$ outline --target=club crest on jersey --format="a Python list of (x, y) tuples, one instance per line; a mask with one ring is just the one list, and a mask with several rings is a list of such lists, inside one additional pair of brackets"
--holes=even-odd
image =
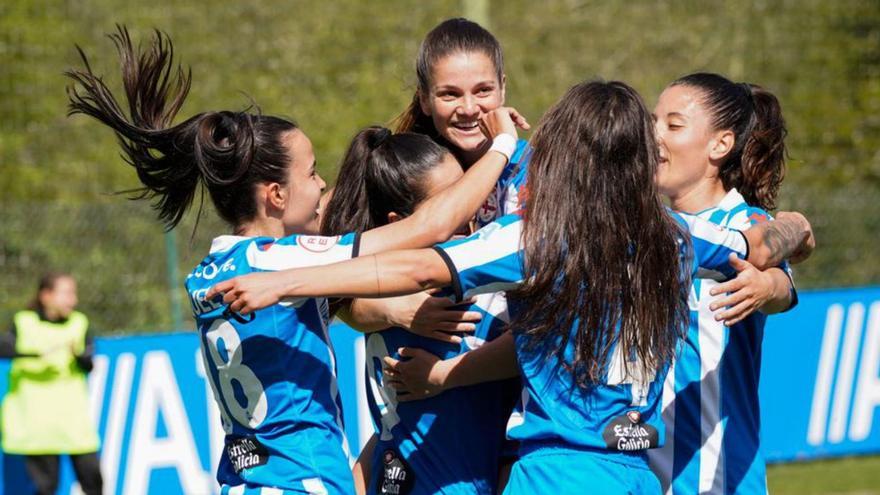
[(236, 437), (227, 439), (225, 448), (225, 452), (236, 473), (240, 474), (242, 470), (259, 466), (264, 465), (268, 462), (269, 458), (268, 450), (254, 437)]
[(378, 481), (377, 491), (381, 494), (400, 495), (409, 494), (414, 486), (414, 475), (409, 465), (393, 450), (385, 450), (382, 457), (382, 463), (383, 475)]
[(477, 219), (482, 224), (490, 223), (496, 219), (498, 212), (498, 199), (494, 191), (487, 199), (480, 208), (477, 213)]
[(609, 450), (632, 451), (648, 449), (658, 447), (659, 441), (658, 433), (656, 428), (642, 422), (642, 416), (639, 411), (633, 410), (611, 420), (603, 431), (603, 438)]
[(336, 245), (339, 239), (339, 236), (334, 237), (314, 236), (299, 236), (297, 239), (297, 243), (306, 250), (317, 253), (329, 251), (332, 247)]

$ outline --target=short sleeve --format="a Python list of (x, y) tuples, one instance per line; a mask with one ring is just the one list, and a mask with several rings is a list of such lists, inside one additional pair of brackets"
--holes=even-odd
[[(340, 236), (324, 236), (294, 235), (278, 239), (266, 238), (255, 239), (247, 248), (245, 256), (250, 269), (254, 271), (278, 271), (282, 270), (326, 265), (344, 261), (357, 257), (360, 245), (360, 233), (351, 233)], [(298, 307), (310, 298), (284, 298), (278, 303), (284, 307)]]
[(338, 236), (320, 236), (294, 235), (275, 240), (268, 238), (257, 239), (248, 246), (246, 255), (248, 264), (254, 270), (272, 271), (325, 265), (348, 260), (357, 257), (360, 244), (360, 234), (355, 233)]
[(449, 241), (435, 246), (435, 249), (447, 265), (451, 273), (452, 285), (456, 301), (480, 294), (509, 290), (519, 286), (523, 279), (521, 246), (522, 220), (518, 215), (509, 215), (489, 224), (467, 238)]
[(674, 212), (673, 216), (686, 228), (690, 236), (690, 252), (694, 265), (692, 275), (698, 278), (714, 278), (727, 279), (736, 276), (736, 271), (730, 266), (729, 259), (730, 254), (735, 254), (742, 259), (747, 259), (749, 252), (748, 242), (741, 231), (720, 226), (708, 221), (692, 215)]

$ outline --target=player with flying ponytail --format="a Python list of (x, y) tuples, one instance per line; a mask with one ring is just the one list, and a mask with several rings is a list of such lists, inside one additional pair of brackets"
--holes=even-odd
[[(144, 50), (135, 50), (125, 27), (111, 36), (120, 54), (127, 113), (101, 78), (93, 73), (83, 53), (84, 68), (67, 72), (75, 83), (69, 91), (71, 113), (81, 113), (97, 119), (117, 134), (126, 161), (133, 166), (143, 186), (139, 198), (153, 199), (158, 215), (168, 229), (177, 226), (201, 190), (206, 190), (218, 214), (230, 227), (231, 233), (214, 238), (210, 252), (186, 279), (211, 386), (221, 413), (226, 440), (217, 475), (223, 493), (297, 493), (349, 495), (353, 490), (335, 375), (335, 360), (327, 332), (329, 314), (326, 298), (291, 298), (245, 318), (204, 297), (211, 284), (242, 274), (331, 263), (394, 248), (426, 246), (446, 239), (470, 219), (493, 187), (516, 147), (515, 122), (524, 122), (514, 109), (500, 108), (482, 117), (480, 126), (493, 140), (492, 148), (456, 183), (428, 201), (409, 218), (365, 232), (320, 237), (318, 206), (325, 184), (317, 172), (311, 143), (305, 133), (290, 120), (251, 112), (215, 111), (200, 113), (178, 123), (173, 122), (190, 89), (191, 77), (174, 63), (171, 41), (158, 31)], [(425, 145), (420, 152), (455, 160)]]

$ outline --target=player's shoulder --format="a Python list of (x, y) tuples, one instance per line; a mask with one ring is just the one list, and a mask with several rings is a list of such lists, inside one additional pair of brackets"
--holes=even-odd
[(531, 154), (531, 148), (527, 140), (522, 139), (518, 139), (517, 141), (515, 150), (510, 160), (511, 163), (519, 164), (523, 165), (527, 164), (529, 158)]
[(244, 260), (246, 251), (250, 245), (261, 239), (270, 239), (268, 238), (254, 238), (238, 236), (219, 236), (213, 240), (209, 254), (196, 265), (187, 276), (185, 284), (187, 288), (198, 287), (206, 284), (210, 285), (226, 278), (249, 272), (249, 268)]
[(89, 324), (88, 317), (83, 313), (78, 311), (74, 311), (68, 316), (68, 321), (69, 321), (77, 325), (80, 325), (87, 328)]
[(748, 203), (744, 197), (733, 187), (721, 201), (710, 219), (715, 222), (723, 224), (735, 228), (744, 229), (757, 224), (772, 220), (772, 216), (763, 208)]
[(359, 236), (357, 233), (347, 233), (349, 234), (330, 236), (303, 234), (294, 234), (277, 239), (270, 239), (266, 244), (284, 246), (297, 246), (307, 250), (321, 252), (337, 246), (349, 246), (354, 244)]
[(744, 203), (730, 211), (727, 216), (725, 224), (733, 228), (744, 229), (772, 220), (772, 216), (767, 211), (760, 207), (754, 206)]
[(246, 263), (252, 270), (271, 271), (322, 265), (349, 259), (357, 256), (360, 235), (352, 233), (340, 236), (325, 236), (296, 234), (276, 239), (272, 238), (257, 238), (248, 246), (244, 253)]
[(502, 228), (510, 228), (512, 227), (521, 228), (523, 223), (523, 218), (521, 211), (509, 213), (499, 217), (494, 221), (479, 230), (488, 232)]
[(772, 220), (772, 215), (764, 209), (760, 207), (748, 205), (744, 210), (744, 213), (751, 225), (763, 223)]
[(523, 227), (523, 220), (520, 213), (512, 213), (500, 217), (494, 221), (486, 225), (472, 235), (471, 238), (487, 241), (492, 241), (513, 236), (519, 237)]

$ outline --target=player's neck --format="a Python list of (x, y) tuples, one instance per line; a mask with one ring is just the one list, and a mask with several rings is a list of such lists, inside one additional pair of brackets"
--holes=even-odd
[(718, 205), (727, 194), (721, 181), (719, 180), (705, 180), (699, 182), (693, 187), (679, 195), (670, 198), (671, 202), (671, 206), (673, 210), (694, 214)]
[(240, 225), (235, 228), (235, 234), (248, 237), (267, 237), (280, 238), (285, 236), (284, 228), (281, 222), (276, 219), (263, 217), (255, 219), (251, 221)]

